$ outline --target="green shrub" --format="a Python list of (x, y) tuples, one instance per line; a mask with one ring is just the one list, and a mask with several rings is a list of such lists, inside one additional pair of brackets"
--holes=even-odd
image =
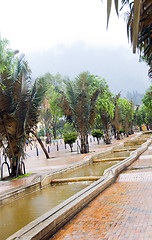
[(102, 136), (103, 138), (103, 131), (98, 129), (95, 130), (91, 132), (93, 133), (91, 133), (93, 137), (96, 137), (99, 145), (99, 140)]
[(76, 132), (72, 132), (70, 133), (66, 133), (63, 135), (65, 144), (69, 144), (69, 145), (71, 149), (71, 153), (73, 150), (72, 151), (73, 144), (76, 140), (78, 135)]
[(124, 133), (124, 131), (125, 130), (121, 129), (119, 131), (120, 135), (122, 133)]

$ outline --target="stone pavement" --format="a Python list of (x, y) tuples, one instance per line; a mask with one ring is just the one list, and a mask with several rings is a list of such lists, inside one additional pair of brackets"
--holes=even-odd
[(96, 198), (90, 203), (50, 239), (55, 240), (73, 240), (77, 239), (82, 240), (100, 240), (98, 239), (107, 240), (152, 240), (152, 144), (145, 153), (140, 156), (138, 160), (133, 163), (127, 170), (121, 173), (115, 183), (108, 188), (104, 191)]
[(19, 186), (24, 185), (31, 182), (36, 176), (36, 174), (40, 174), (45, 172), (52, 171), (56, 170), (63, 167), (68, 166), (81, 160), (86, 156), (95, 153), (103, 151), (115, 145), (117, 145), (133, 138), (139, 134), (140, 133), (136, 133), (132, 135), (129, 135), (131, 136), (125, 138), (118, 141), (113, 138), (112, 140), (112, 144), (107, 145), (102, 142), (104, 141), (100, 141), (100, 144), (97, 144), (97, 141), (94, 141), (90, 142), (90, 152), (87, 154), (77, 154), (76, 147), (75, 145), (74, 148), (74, 152), (70, 153), (70, 149), (67, 145), (67, 149), (64, 148), (64, 144), (59, 145), (59, 151), (54, 151), (56, 150), (56, 146), (52, 146), (50, 155), (50, 159), (47, 159), (41, 149), (39, 147), (39, 156), (36, 156), (36, 150), (33, 145), (32, 150), (31, 150), (29, 145), (26, 151), (27, 157), (25, 160), (26, 169), (26, 173), (33, 173), (35, 174), (23, 178), (10, 181), (0, 181), (0, 193), (2, 193), (9, 190)]

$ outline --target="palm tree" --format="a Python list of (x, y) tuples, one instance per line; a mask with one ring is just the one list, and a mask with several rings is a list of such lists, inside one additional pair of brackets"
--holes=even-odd
[[(150, 67), (149, 72), (149, 77), (151, 77), (152, 79), (152, 1), (150, 0), (135, 0), (130, 2), (129, 0), (122, 0), (122, 8), (125, 4), (129, 4), (130, 8), (130, 12), (127, 12), (128, 16), (127, 28), (128, 38), (130, 37), (131, 42), (133, 46), (133, 53), (136, 53), (136, 49), (140, 50), (141, 57), (147, 62)], [(107, 24), (108, 24), (110, 13), (112, 0), (107, 0)], [(114, 0), (117, 14), (118, 14), (118, 0)]]
[(114, 113), (114, 118), (112, 120), (112, 124), (115, 128), (116, 138), (118, 140), (120, 140), (120, 129), (122, 125), (122, 121), (120, 113), (120, 110), (118, 105), (118, 101), (120, 97), (120, 93), (116, 95), (114, 99), (114, 106), (115, 104)]
[(66, 93), (62, 92), (62, 105), (64, 112), (68, 119), (74, 122), (75, 127), (79, 133), (80, 134), (81, 146), (81, 153), (87, 153), (89, 152), (88, 139), (88, 132), (91, 126), (93, 126), (94, 121), (95, 117), (96, 108), (96, 101), (99, 93), (99, 89), (95, 89), (92, 93), (90, 88), (91, 82), (91, 76), (88, 72), (84, 72), (80, 74), (79, 75), (73, 82), (69, 80), (70, 79), (65, 80), (66, 88)]
[[(20, 58), (14, 58), (13, 53), (6, 55), (6, 59), (9, 56), (9, 59), (7, 59), (7, 65), (5, 59), (2, 59), (4, 63), (5, 67), (0, 73), (0, 147), (2, 147), (10, 161), (11, 173), (12, 176), (16, 176), (19, 161), (24, 157), (24, 146), (27, 139), (29, 142), (30, 136), (30, 132), (35, 133), (35, 128), (38, 121), (38, 117), (39, 115), (38, 110), (42, 99), (44, 95), (45, 90), (43, 86), (40, 82), (36, 81), (31, 89), (30, 75), (30, 71), (26, 62), (23, 55), (20, 56)], [(20, 174), (22, 171), (20, 168)], [(6, 140), (6, 142), (3, 141)]]
[(120, 111), (122, 122), (123, 130), (124, 130), (126, 135), (127, 135), (128, 138), (129, 134), (132, 134), (133, 132), (133, 119), (134, 111), (133, 102), (128, 100), (124, 98), (125, 99), (121, 98), (123, 99), (119, 99), (119, 103), (118, 103)]
[(114, 106), (112, 94), (111, 94), (109, 89), (108, 86), (107, 87), (103, 92), (100, 96), (99, 94), (98, 103), (98, 121), (102, 122), (103, 126), (105, 130), (105, 143), (110, 145), (111, 141), (109, 133), (109, 129), (111, 125), (111, 122), (114, 116)]

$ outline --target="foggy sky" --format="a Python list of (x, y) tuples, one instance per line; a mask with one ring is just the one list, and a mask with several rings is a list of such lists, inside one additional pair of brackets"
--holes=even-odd
[(59, 72), (62, 76), (67, 76), (71, 78), (75, 78), (78, 74), (84, 71), (88, 71), (92, 74), (105, 78), (108, 84), (111, 91), (115, 94), (121, 91), (121, 95), (125, 96), (127, 91), (137, 91), (140, 93), (144, 93), (147, 88), (149, 87), (150, 83), (147, 72), (148, 72), (148, 67), (145, 62), (139, 63), (139, 54), (133, 54), (130, 46), (127, 48), (122, 46), (118, 47), (99, 46), (95, 47), (87, 45), (82, 42), (78, 42), (70, 46), (61, 45), (49, 50), (30, 53), (26, 55), (30, 67), (33, 73), (34, 78), (49, 72), (54, 75)]

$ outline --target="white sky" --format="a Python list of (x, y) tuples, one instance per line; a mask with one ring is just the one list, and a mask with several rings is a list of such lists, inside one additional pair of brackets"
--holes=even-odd
[(144, 92), (150, 84), (147, 74), (148, 68), (145, 63), (139, 63), (139, 56), (132, 54), (131, 44), (128, 42), (125, 23), (122, 16), (118, 19), (113, 5), (108, 30), (106, 28), (107, 21), (106, 6), (107, 0), (20, 0), (0, 0), (0, 28), (1, 38), (7, 38), (10, 42), (10, 46), (13, 50), (17, 49), (26, 56), (33, 74), (34, 78), (47, 72), (54, 74), (58, 72), (62, 75), (71, 77), (76, 76), (83, 71), (92, 71), (91, 73), (105, 78), (114, 92), (130, 90), (128, 91), (136, 90), (140, 92)]
[(126, 25), (122, 19), (118, 20), (114, 9), (112, 12), (108, 32), (106, 29), (106, 5), (105, 7), (106, 0), (103, 0), (104, 4), (99, 0), (0, 0), (0, 27), (1, 37), (9, 40), (12, 48), (16, 48), (25, 53), (33, 51), (49, 49), (57, 45), (62, 44), (70, 45), (71, 44), (78, 41), (82, 41), (90, 45), (108, 45), (112, 46), (119, 45), (127, 45)]

